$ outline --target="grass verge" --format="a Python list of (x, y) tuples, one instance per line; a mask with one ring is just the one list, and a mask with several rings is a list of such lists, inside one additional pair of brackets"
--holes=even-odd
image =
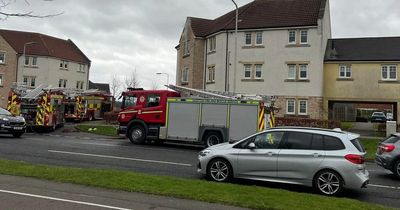
[(112, 136), (113, 137), (118, 137), (116, 128), (114, 127), (116, 126), (108, 125), (76, 125), (75, 127), (79, 130), (85, 132), (92, 133), (100, 135)]
[(218, 203), (243, 207), (257, 209), (266, 209), (271, 210), (286, 209), (309, 210), (322, 208), (326, 210), (335, 209), (359, 210), (388, 209), (382, 206), (366, 203), (355, 200), (343, 198), (333, 198), (311, 194), (293, 192), (277, 189), (272, 189), (264, 187), (229, 184), (177, 178), (148, 175), (123, 171), (109, 170), (71, 168), (29, 164), (24, 162), (5, 160), (0, 160), (0, 173), (10, 175), (23, 176), (68, 183), (107, 188), (132, 192), (138, 192), (189, 199), (214, 203)]
[(366, 158), (367, 161), (373, 161), (375, 158), (378, 145), (381, 138), (360, 138), (361, 142), (366, 150), (367, 151)]

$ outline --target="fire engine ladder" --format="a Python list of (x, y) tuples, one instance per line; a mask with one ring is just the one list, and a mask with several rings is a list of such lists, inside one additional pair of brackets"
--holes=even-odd
[(248, 94), (240, 94), (229, 92), (212, 91), (206, 90), (199, 90), (191, 88), (185, 87), (170, 84), (165, 86), (175, 91), (180, 93), (185, 96), (204, 98), (222, 99), (243, 100), (254, 100), (263, 101), (265, 106), (271, 111), (268, 113), (265, 112), (266, 118), (264, 119), (268, 119), (268, 127), (275, 127), (275, 110), (279, 109), (273, 105), (277, 97), (273, 96), (262, 95)]

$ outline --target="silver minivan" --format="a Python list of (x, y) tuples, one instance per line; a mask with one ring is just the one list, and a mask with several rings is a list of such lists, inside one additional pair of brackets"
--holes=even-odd
[(228, 181), (232, 178), (240, 178), (303, 185), (314, 187), (319, 193), (327, 195), (335, 195), (341, 192), (345, 188), (350, 188), (357, 189), (365, 187), (369, 181), (369, 174), (365, 167), (364, 161), (364, 157), (366, 153), (363, 147), (358, 140), (359, 135), (338, 130), (291, 127), (281, 127), (271, 129), (255, 134), (237, 142), (228, 142), (210, 147), (200, 152), (198, 158), (198, 172), (205, 175), (211, 180), (219, 182), (224, 182)]

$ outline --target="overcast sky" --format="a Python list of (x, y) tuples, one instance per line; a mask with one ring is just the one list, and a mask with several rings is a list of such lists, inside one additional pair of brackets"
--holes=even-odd
[[(230, 0), (77, 0), (27, 0), (16, 0), (9, 0), (13, 3), (1, 10), (5, 12), (27, 12), (32, 11), (36, 14), (51, 14), (63, 12), (60, 16), (42, 19), (22, 18), (9, 18), (5, 20), (0, 20), (0, 28), (7, 29), (37, 32), (65, 39), (72, 39), (78, 46), (91, 60), (90, 80), (94, 82), (109, 82), (114, 74), (122, 78), (136, 69), (141, 85), (149, 89), (153, 83), (159, 84), (160, 89), (166, 82), (166, 77), (161, 75), (155, 75), (156, 72), (164, 72), (170, 74), (170, 83), (175, 83), (176, 59), (176, 52), (174, 48), (177, 44), (187, 16), (199, 17), (213, 19), (235, 8)], [(393, 0), (330, 0), (333, 37), (396, 36), (400, 36), (400, 1)], [(237, 0), (240, 7), (252, 0)]]

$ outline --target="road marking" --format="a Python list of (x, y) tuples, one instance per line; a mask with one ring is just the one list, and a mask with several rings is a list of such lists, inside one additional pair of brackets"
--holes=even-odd
[(110, 209), (123, 210), (130, 210), (132, 209), (123, 208), (112, 206), (105, 205), (93, 203), (79, 201), (52, 197), (45, 196), (32, 194), (19, 192), (13, 191), (4, 190), (0, 190), (0, 192), (11, 194), (19, 195), (23, 196), (39, 198), (43, 199), (52, 200), (70, 203), (80, 204), (85, 205), (98, 207)]
[(109, 158), (114, 159), (127, 160), (143, 162), (156, 163), (165, 164), (183, 166), (190, 167), (192, 166), (191, 164), (172, 162), (165, 161), (151, 160), (144, 159), (130, 158), (114, 156), (102, 155), (95, 154), (81, 153), (64, 151), (50, 150), (48, 150), (48, 152), (53, 153), (57, 153), (74, 155), (89, 156), (94, 157)]
[(400, 190), (400, 187), (389, 186), (381, 185), (371, 184), (366, 185), (368, 186), (380, 188), (393, 189)]

